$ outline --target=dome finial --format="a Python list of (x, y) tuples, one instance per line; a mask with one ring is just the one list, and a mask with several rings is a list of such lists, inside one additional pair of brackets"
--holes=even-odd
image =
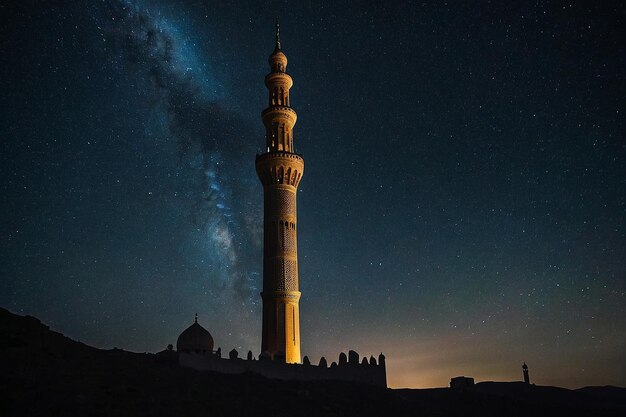
[(196, 312), (194, 321), (196, 324), (198, 320), (198, 316)]
[(280, 31), (279, 20), (277, 16), (276, 18), (276, 49), (279, 50), (281, 49), (280, 38)]

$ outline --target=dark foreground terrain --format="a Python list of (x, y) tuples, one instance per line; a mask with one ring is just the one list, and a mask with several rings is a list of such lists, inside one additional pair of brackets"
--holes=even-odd
[(154, 355), (133, 353), (120, 350), (100, 350), (71, 340), (49, 329), (34, 317), (15, 315), (0, 308), (0, 416), (204, 416), (483, 416), (626, 416), (626, 389), (614, 387), (589, 387), (577, 390), (526, 385), (521, 383), (480, 383), (472, 391), (458, 392), (443, 388), (420, 390), (393, 390), (341, 382), (291, 382), (271, 380), (251, 374), (231, 375), (198, 372), (178, 367), (173, 352)]

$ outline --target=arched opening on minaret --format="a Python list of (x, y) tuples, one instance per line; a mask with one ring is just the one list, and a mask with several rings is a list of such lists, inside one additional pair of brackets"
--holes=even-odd
[(282, 184), (284, 179), (284, 168), (281, 166), (278, 171), (277, 179), (277, 183)]
[(292, 340), (294, 347), (296, 344), (296, 327), (295, 312), (295, 308), (292, 304), (291, 307), (291, 328)]
[(279, 222), (280, 228), (280, 242), (281, 250), (285, 251), (285, 234), (284, 223), (282, 220)]
[(287, 150), (286, 147), (286, 143), (285, 139), (286, 133), (285, 124), (283, 123), (281, 123), (280, 128), (281, 145), (281, 149), (279, 150)]

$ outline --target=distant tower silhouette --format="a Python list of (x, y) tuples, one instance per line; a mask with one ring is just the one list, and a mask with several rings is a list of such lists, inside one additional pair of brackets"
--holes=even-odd
[(528, 367), (524, 361), (522, 368), (523, 370), (524, 383), (525, 382), (526, 384), (530, 384), (529, 373), (528, 371)]
[(287, 59), (281, 48), (279, 27), (277, 21), (275, 48), (269, 59), (271, 71), (265, 78), (265, 84), (270, 93), (268, 107), (262, 113), (262, 118), (266, 131), (266, 144), (265, 151), (256, 157), (256, 171), (263, 185), (264, 191), (264, 246), (263, 269), (263, 290), (261, 294), (263, 303), (262, 338), (261, 353), (266, 352), (272, 357), (283, 358), (288, 363), (300, 363), (300, 354), (299, 293), (297, 249), (296, 191), (304, 171), (304, 159), (295, 153), (293, 143), (293, 128), (296, 122), (297, 116), (291, 105), (289, 91), (293, 84), (291, 76), (286, 73)]

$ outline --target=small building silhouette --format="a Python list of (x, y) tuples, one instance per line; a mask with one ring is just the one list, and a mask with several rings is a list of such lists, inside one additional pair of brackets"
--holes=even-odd
[(474, 388), (474, 379), (470, 377), (460, 376), (451, 379), (450, 384), (450, 388), (456, 390), (463, 391)]

